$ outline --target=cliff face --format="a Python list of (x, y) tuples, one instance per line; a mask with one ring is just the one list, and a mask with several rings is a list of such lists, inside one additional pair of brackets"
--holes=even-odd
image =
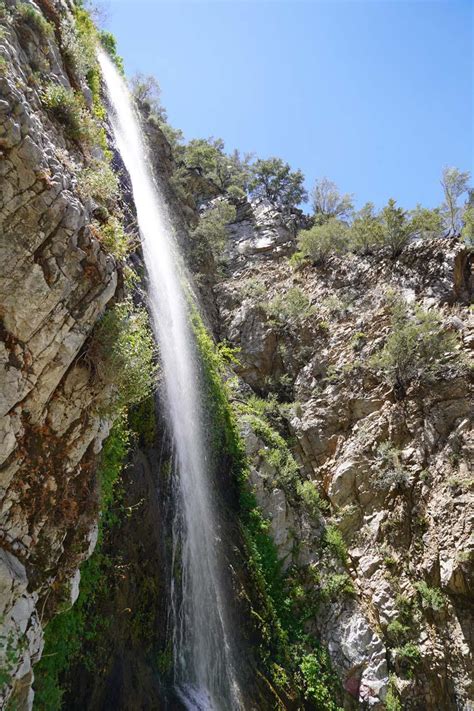
[(42, 648), (42, 626), (59, 603), (76, 598), (79, 579), (78, 566), (95, 545), (97, 506), (95, 459), (110, 425), (100, 412), (108, 401), (108, 393), (93, 374), (85, 343), (92, 329), (116, 291), (117, 271), (113, 258), (105, 254), (91, 228), (92, 202), (79, 199), (76, 177), (90, 156), (65, 134), (64, 127), (47, 112), (41, 99), (45, 81), (53, 80), (70, 89), (70, 82), (58, 42), (59, 19), (70, 16), (66, 4), (45, 2), (49, 17), (58, 23), (48, 25), (33, 2), (18, 7), (13, 2), (1, 9), (0, 140), (1, 159), (0, 194), (0, 294), (2, 391), (0, 397), (0, 484), (1, 488), (0, 613), (4, 672), (13, 679), (18, 704), (26, 703), (32, 674), (31, 664), (38, 659)]
[[(467, 304), (473, 291), (469, 252), (456, 240), (437, 240), (412, 244), (395, 261), (384, 255), (333, 257), (323, 266), (302, 265), (294, 270), (283, 256), (295, 250), (294, 229), (268, 206), (256, 204), (241, 210), (241, 220), (230, 226), (227, 250), (228, 276), (215, 287), (221, 337), (239, 349), (237, 374), (255, 393), (289, 403), (279, 408), (294, 454), (302, 467), (299, 477), (313, 483), (300, 497), (266, 452), (269, 444), (245, 422), (242, 426), (252, 464), (252, 483), (262, 509), (271, 522), (271, 530), (285, 569), (299, 569), (308, 590), (323, 589), (343, 571), (349, 574), (354, 588), (323, 595), (316, 615), (306, 624), (324, 640), (349, 697), (376, 709), (395, 694), (407, 709), (465, 709), (472, 698), (471, 676), (472, 612), (468, 591), (472, 585), (472, 429), (472, 394), (465, 368), (454, 365), (459, 351), (469, 354), (474, 346), (473, 319)], [(403, 297), (411, 310), (418, 306), (439, 313), (440, 331), (457, 333), (457, 345), (440, 376), (424, 384), (413, 381), (402, 394), (379, 376), (369, 364), (391, 333), (390, 304), (395, 296)], [(340, 532), (348, 548), (345, 562), (324, 544), (327, 530)]]

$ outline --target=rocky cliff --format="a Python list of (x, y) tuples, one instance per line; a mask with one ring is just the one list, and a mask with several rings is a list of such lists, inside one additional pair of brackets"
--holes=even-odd
[[(71, 17), (67, 6), (61, 3), (9, 3), (1, 5), (0, 68), (0, 148), (1, 152), (0, 245), (1, 264), (0, 295), (2, 380), (0, 432), (1, 489), (0, 612), (2, 648), (2, 692), (4, 701), (12, 691), (20, 708), (31, 703), (32, 666), (42, 651), (42, 625), (61, 602), (73, 602), (78, 593), (79, 563), (93, 550), (97, 532), (97, 502), (96, 459), (110, 422), (101, 412), (110, 396), (94, 373), (85, 342), (117, 289), (118, 275), (115, 260), (104, 251), (92, 228), (93, 202), (80, 196), (77, 177), (91, 160), (91, 151), (70, 137), (64, 127), (46, 108), (42, 97), (47, 80), (71, 90), (71, 80), (60, 46), (60, 23)], [(92, 101), (86, 84), (82, 88), (86, 100)]]
[[(470, 266), (472, 255), (456, 238), (412, 243), (395, 262), (387, 255), (331, 257), (325, 265), (291, 266), (286, 256), (295, 251), (294, 229), (268, 205), (257, 203), (241, 211), (243, 218), (228, 227), (228, 276), (215, 286), (220, 338), (238, 348), (238, 374), (245, 387), (273, 402), (280, 425), (300, 466), (297, 478), (309, 482), (295, 494), (295, 482), (282, 474), (281, 463), (268, 456), (269, 445), (244, 418), (242, 426), (252, 464), (251, 480), (286, 569), (297, 569), (308, 590), (334, 588), (322, 596), (316, 615), (306, 623), (324, 640), (348, 694), (364, 706), (378, 708), (400, 699), (404, 709), (468, 709), (472, 698), (472, 605), (468, 597), (472, 581), (472, 396), (467, 369), (455, 365), (458, 353), (471, 354), (474, 346), (473, 317), (468, 305), (474, 289)], [(414, 312), (419, 307), (438, 314), (440, 332), (456, 333), (456, 345), (441, 374), (428, 382), (416, 377), (402, 394), (371, 367), (371, 356), (382, 348), (393, 329), (389, 303), (399, 296)], [(324, 542), (328, 530), (340, 532), (348, 555), (338, 556)], [(333, 585), (344, 572), (352, 585)]]

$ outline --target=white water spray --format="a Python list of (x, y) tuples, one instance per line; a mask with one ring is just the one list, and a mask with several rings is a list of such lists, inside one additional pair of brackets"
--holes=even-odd
[(216, 524), (211, 498), (211, 489), (204, 442), (202, 405), (194, 339), (189, 319), (184, 272), (164, 199), (153, 179), (147, 156), (147, 148), (127, 86), (108, 56), (100, 50), (98, 57), (107, 88), (112, 111), (111, 120), (116, 143), (131, 180), (149, 283), (149, 295), (154, 327), (160, 351), (165, 387), (166, 410), (172, 433), (176, 459), (176, 514), (173, 527), (174, 547), (174, 568), (180, 568), (181, 573), (173, 577), (172, 603), (174, 622), (174, 661), (177, 692), (187, 709), (230, 711), (242, 707), (234, 672), (229, 633), (216, 550)]

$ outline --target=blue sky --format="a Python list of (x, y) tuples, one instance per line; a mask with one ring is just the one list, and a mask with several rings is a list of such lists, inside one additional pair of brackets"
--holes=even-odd
[(454, 165), (463, 170), (473, 171), (473, 3), (469, 0), (347, 0), (214, 0), (108, 0), (106, 25), (116, 36), (128, 76), (138, 71), (156, 76), (162, 88), (162, 99), (172, 125), (183, 130), (186, 137), (223, 137), (228, 149), (252, 152), (260, 157), (279, 156), (305, 173), (308, 187), (324, 175), (335, 181), (343, 192), (354, 192), (359, 205), (370, 200), (380, 207), (392, 196), (408, 209), (419, 203), (433, 207), (441, 201), (440, 175), (443, 165)]

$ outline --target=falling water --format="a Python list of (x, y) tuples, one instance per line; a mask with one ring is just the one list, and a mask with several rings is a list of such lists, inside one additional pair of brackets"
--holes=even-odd
[(174, 627), (173, 638), (176, 691), (186, 708), (202, 711), (238, 709), (242, 707), (236, 681), (216, 547), (216, 524), (211, 498), (211, 487), (204, 443), (203, 416), (194, 338), (189, 318), (184, 272), (164, 199), (152, 176), (147, 157), (147, 149), (136, 112), (126, 85), (108, 56), (100, 51), (98, 57), (105, 81), (111, 106), (111, 120), (116, 143), (131, 180), (149, 283), (149, 296), (155, 332), (159, 346), (165, 387), (166, 414), (173, 437), (176, 464), (175, 517), (173, 528), (173, 568), (181, 572), (173, 576), (171, 595)]

